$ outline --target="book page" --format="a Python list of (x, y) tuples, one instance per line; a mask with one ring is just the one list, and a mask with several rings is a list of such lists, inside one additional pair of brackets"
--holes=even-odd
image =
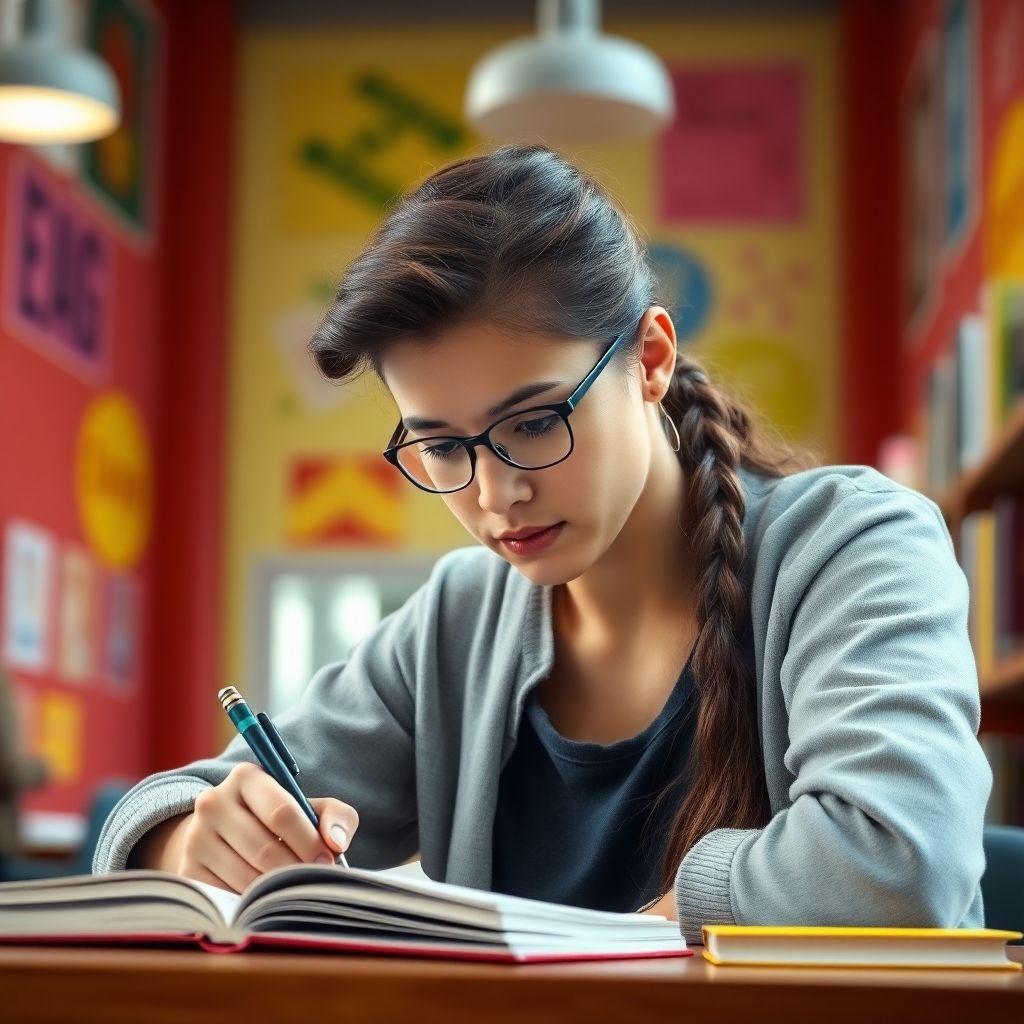
[(4, 884), (0, 896), (3, 912), (0, 916), (0, 934), (116, 934), (129, 930), (144, 930), (148, 927), (161, 932), (215, 932), (223, 929), (222, 902), (211, 897), (201, 883), (171, 873), (148, 870), (134, 870), (103, 875), (79, 875)]
[(260, 927), (259, 922), (266, 917), (290, 913), (315, 911), (325, 920), (333, 916), (341, 920), (359, 911), (385, 915), (392, 923), (405, 919), (508, 932), (521, 932), (568, 937), (582, 936), (617, 938), (679, 936), (678, 925), (659, 916), (606, 912), (533, 900), (383, 872), (304, 865), (281, 868), (264, 875), (245, 891), (235, 912), (236, 923), (243, 928)]
[(190, 880), (216, 907), (225, 923), (233, 923), (241, 900), (241, 895), (197, 880)]

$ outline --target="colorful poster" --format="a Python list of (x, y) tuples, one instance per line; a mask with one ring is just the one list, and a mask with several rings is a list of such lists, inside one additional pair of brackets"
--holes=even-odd
[(19, 340), (30, 344), (91, 384), (105, 377), (109, 368), (114, 277), (114, 250), (108, 236), (53, 177), (24, 158), (12, 168), (4, 279), (4, 314), (9, 330)]
[(4, 553), (5, 578), (4, 583), (4, 658), (11, 667), (37, 671), (47, 669), (50, 657), (51, 619), (53, 584), (54, 542), (50, 534), (37, 526), (13, 519), (7, 526)]
[(724, 337), (717, 344), (714, 351), (715, 366), (723, 382), (742, 399), (755, 398), (748, 406), (756, 418), (761, 419), (771, 428), (790, 440), (799, 441), (812, 435), (814, 424), (822, 414), (821, 388), (812, 367), (804, 357), (786, 338), (767, 333), (749, 332)]
[(85, 551), (77, 548), (67, 548), (63, 551), (61, 569), (59, 634), (60, 638), (58, 664), (61, 675), (67, 680), (82, 682), (94, 674), (95, 666), (96, 583), (93, 563)]
[(121, 391), (98, 394), (86, 408), (79, 431), (76, 448), (75, 483), (76, 498), (83, 532), (92, 549), (107, 568), (133, 568), (142, 556), (148, 543), (151, 527), (153, 495), (153, 468), (146, 426), (133, 400)]
[(275, 105), (276, 121), (270, 120), (277, 181), (275, 200), (279, 208), (279, 226), (285, 234), (294, 233), (368, 230), (424, 169), (460, 154), (471, 140), (460, 116), (465, 73), (454, 63), (426, 53), (422, 57), (432, 66), (355, 68), (338, 60), (331, 69), (297, 63), (281, 82)]
[(84, 714), (80, 698), (52, 692), (42, 695), (39, 707), (39, 734), (38, 753), (47, 761), (50, 771), (50, 782), (65, 783), (76, 781), (81, 774), (82, 767)]
[(300, 397), (302, 405), (310, 410), (319, 411), (338, 407), (352, 398), (352, 390), (327, 379), (321, 374), (308, 349), (309, 340), (317, 329), (324, 312), (324, 305), (331, 301), (332, 296), (318, 302), (311, 299), (283, 311), (272, 319), (269, 329), (281, 363), (296, 394)]
[[(746, 243), (735, 248), (729, 272), (724, 275), (729, 283), (729, 290), (722, 302), (723, 324), (729, 331), (736, 329), (748, 334), (752, 329), (765, 328), (771, 333), (793, 337), (799, 332), (801, 315), (807, 307), (815, 276), (809, 262), (799, 258), (781, 258), (778, 254), (753, 243)], [(802, 398), (794, 396), (795, 402), (802, 403)]]
[(678, 113), (660, 141), (660, 213), (664, 223), (696, 222), (701, 223), (792, 224), (803, 219), (806, 203), (804, 123), (805, 86), (803, 69), (797, 65), (730, 66), (680, 67), (671, 70)]
[(683, 343), (697, 336), (705, 325), (711, 311), (714, 295), (710, 274), (702, 261), (692, 252), (670, 243), (660, 243), (649, 246), (648, 253), (657, 276), (662, 300), (673, 312), (678, 342)]
[(156, 161), (158, 21), (146, 5), (128, 0), (93, 0), (86, 32), (87, 45), (98, 53), (113, 71), (121, 93), (122, 119), (115, 133), (84, 147), (83, 177), (97, 195), (137, 235), (147, 239), (152, 226), (153, 177)]
[(943, 66), (945, 166), (944, 211), (946, 243), (955, 243), (963, 237), (975, 206), (978, 125), (974, 29), (972, 11), (974, 6), (966, 0), (947, 0), (943, 30)]
[(138, 677), (139, 628), (141, 619), (139, 586), (135, 580), (122, 574), (112, 574), (107, 581), (107, 612), (105, 636), (105, 674), (113, 690), (123, 694), (135, 689)]
[(377, 454), (364, 456), (302, 458), (294, 461), (290, 473), (287, 515), (287, 533), (290, 541), (298, 545), (352, 542), (363, 545), (394, 544), (400, 540), (405, 486), (399, 474)]

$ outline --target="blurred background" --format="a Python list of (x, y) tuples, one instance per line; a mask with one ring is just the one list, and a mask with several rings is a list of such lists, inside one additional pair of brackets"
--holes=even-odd
[(1024, 825), (1024, 33), (1022, 0), (610, 0), (599, 2), (239, 0), (5, 0), (0, 8), (0, 859), (57, 871), (77, 866), (115, 794), (141, 776), (219, 751), (231, 733), (215, 693), (230, 683), (272, 715), (294, 700), (318, 665), (340, 658), (421, 583), (439, 553), (471, 541), (438, 500), (403, 483), (379, 455), (394, 425), (394, 406), (370, 376), (342, 388), (319, 379), (304, 349), (345, 268), (397, 196), (442, 164), (507, 140), (544, 139), (602, 179), (641, 222), (683, 345), (784, 435), (830, 462), (870, 464), (940, 502), (972, 588), (971, 625), (982, 694), (982, 740), (996, 776), (988, 821)]

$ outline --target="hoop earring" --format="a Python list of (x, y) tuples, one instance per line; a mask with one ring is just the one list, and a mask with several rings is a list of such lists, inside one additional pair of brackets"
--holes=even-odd
[(663, 418), (663, 428), (670, 443), (672, 451), (678, 453), (681, 447), (681, 439), (677, 427), (666, 411), (662, 403), (659, 401), (658, 406)]

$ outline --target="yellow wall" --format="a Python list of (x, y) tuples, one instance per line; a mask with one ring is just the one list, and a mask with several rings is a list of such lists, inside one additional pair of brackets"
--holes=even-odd
[[(294, 458), (376, 455), (384, 446), (396, 420), (395, 409), (369, 374), (344, 391), (316, 385), (303, 348), (347, 262), (356, 254), (383, 213), (361, 188), (338, 183), (299, 157), (316, 138), (321, 151), (350, 146), (361, 131), (382, 143), (379, 154), (367, 162), (373, 180), (406, 189), (442, 163), (486, 147), (461, 122), (462, 93), (470, 68), (485, 50), (531, 29), (522, 26), (405, 31), (249, 32), (243, 37), (240, 70), (230, 376), (224, 666), (225, 680), (246, 680), (242, 632), (252, 556), (290, 550), (288, 474)], [(679, 243), (698, 256), (713, 280), (718, 299), (691, 350), (766, 413), (785, 434), (831, 457), (836, 442), (837, 288), (836, 25), (824, 18), (780, 21), (679, 21), (611, 24), (606, 28), (648, 46), (672, 66), (790, 63), (803, 70), (807, 106), (804, 112), (806, 216), (784, 227), (710, 226), (699, 229), (659, 224), (656, 199), (659, 168), (657, 143), (563, 149), (611, 187), (644, 226), (653, 244)], [(470, 541), (439, 500), (406, 486), (399, 495), (387, 494), (369, 480), (358, 491), (363, 514), (389, 516), (398, 529), (391, 548), (435, 554)], [(357, 87), (369, 75), (413, 97), (439, 118), (430, 131), (398, 124), (388, 139), (378, 105)], [(779, 301), (788, 303), (793, 324), (781, 331), (775, 320)], [(328, 504), (354, 492), (336, 483), (319, 495)], [(807, 271), (796, 285), (785, 274), (795, 265)], [(742, 322), (733, 311), (739, 301), (749, 307)], [(760, 269), (749, 266), (749, 252), (758, 253)]]

